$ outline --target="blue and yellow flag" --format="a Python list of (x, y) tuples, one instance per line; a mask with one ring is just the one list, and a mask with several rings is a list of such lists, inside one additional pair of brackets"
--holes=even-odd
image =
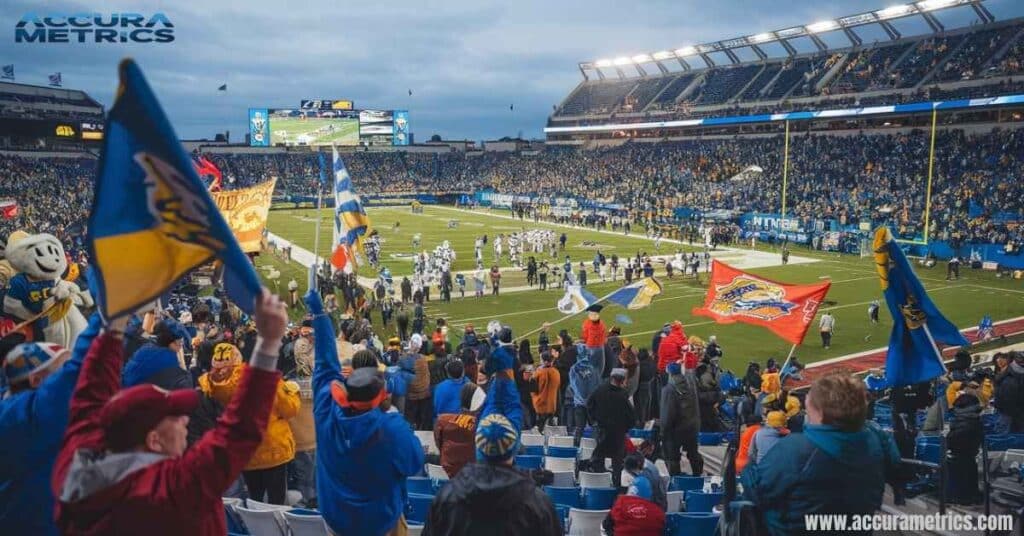
[(181, 145), (157, 100), (138, 66), (129, 58), (119, 65), (120, 82), (116, 99), (108, 114), (104, 144), (95, 187), (95, 196), (88, 226), (87, 245), (95, 270), (99, 311), (106, 320), (122, 316), (157, 298), (194, 268), (216, 259), (224, 263), (227, 294), (244, 312), (252, 313), (261, 285), (249, 259), (242, 251), (199, 177), (189, 156)]
[(945, 367), (937, 343), (961, 346), (966, 346), (968, 342), (953, 323), (945, 318), (930, 299), (898, 243), (894, 241), (887, 227), (877, 229), (874, 240), (874, 256), (882, 287), (894, 324), (889, 343), (885, 370), (887, 384), (893, 387), (914, 384), (930, 380), (945, 373)]
[(640, 309), (650, 305), (654, 297), (662, 293), (662, 284), (652, 277), (647, 277), (617, 290), (608, 296), (607, 300), (614, 303), (631, 310)]
[(367, 233), (370, 223), (359, 198), (354, 192), (351, 178), (335, 146), (333, 150), (333, 161), (335, 209), (332, 263), (337, 269), (349, 271), (348, 262), (354, 256), (354, 250), (359, 244), (359, 238)]

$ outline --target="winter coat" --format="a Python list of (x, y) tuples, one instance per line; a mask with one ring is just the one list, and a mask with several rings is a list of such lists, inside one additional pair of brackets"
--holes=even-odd
[(323, 315), (323, 306), (318, 294), (311, 292), (305, 297), (309, 310), (314, 316), (315, 360), (313, 383), (317, 444), (316, 484), (320, 508), (326, 523), (334, 533), (381, 536), (394, 528), (405, 509), (406, 495), (404, 483), (407, 477), (417, 474), (422, 470), (424, 459), (422, 446), (405, 419), (399, 413), (384, 413), (378, 408), (356, 415), (350, 414), (335, 401), (331, 393), (331, 383), (342, 380), (334, 342), (334, 331), (329, 319)]
[(604, 346), (607, 341), (607, 330), (602, 320), (592, 321), (588, 318), (583, 321), (582, 325), (581, 334), (582, 342), (589, 348), (599, 348)]
[(433, 398), (434, 416), (435, 420), (442, 414), (458, 413), (461, 409), (461, 401), (460, 396), (462, 387), (468, 382), (467, 378), (463, 377), (458, 379), (449, 379), (442, 382), (436, 387)]
[[(271, 468), (291, 461), (295, 455), (295, 442), (288, 420), (296, 416), (300, 409), (299, 389), (295, 383), (280, 381), (269, 421), (259, 448), (246, 466), (246, 471)], [(222, 382), (213, 381), (208, 372), (199, 378), (200, 390), (226, 407), (237, 390), (248, 365), (242, 364), (236, 366), (229, 378)]]
[(794, 433), (779, 441), (760, 463), (750, 462), (741, 476), (745, 499), (754, 502), (762, 514), (770, 534), (777, 536), (801, 533), (805, 529), (804, 516), (810, 514), (871, 515), (881, 507), (885, 482), (894, 479), (900, 456), (892, 437), (869, 421), (858, 432), (845, 432), (828, 425), (806, 425), (803, 433)]
[(655, 503), (637, 496), (625, 495), (620, 495), (613, 505), (604, 523), (605, 531), (609, 536), (660, 536), (664, 533), (666, 518), (665, 511)]
[(295, 381), (299, 386), (300, 407), (295, 416), (288, 421), (295, 443), (295, 452), (306, 452), (316, 449), (315, 430), (315, 420), (313, 414), (313, 396), (311, 378), (303, 378)]
[(560, 386), (570, 386), (570, 370), (575, 364), (578, 358), (577, 349), (571, 344), (567, 347), (563, 347), (561, 352), (554, 362), (555, 368), (559, 371), (560, 379)]
[(560, 377), (558, 370), (552, 366), (542, 366), (533, 373), (533, 380), (537, 386), (536, 392), (532, 394), (532, 403), (537, 414), (555, 414), (557, 407), (557, 396), (559, 391)]
[(120, 340), (104, 333), (93, 342), (85, 359), (80, 380), (70, 404), (70, 419), (63, 445), (54, 467), (51, 492), (57, 497), (56, 524), (63, 534), (223, 535), (227, 532), (221, 495), (237, 478), (258, 447), (269, 420), (281, 374), (248, 367), (243, 374), (234, 397), (214, 429), (177, 459), (146, 452), (108, 453), (100, 421), (100, 408), (119, 391), (123, 348)]
[(589, 359), (584, 357), (576, 362), (572, 367), (569, 374), (570, 386), (572, 390), (573, 401), (573, 405), (578, 406), (587, 406), (587, 400), (596, 389), (600, 383), (600, 378), (598, 374), (591, 365)]
[(951, 406), (953, 416), (950, 422), (947, 438), (947, 447), (954, 455), (972, 457), (976, 456), (980, 449), (984, 436), (984, 432), (981, 420), (982, 407), (977, 396), (970, 394), (963, 394), (958, 397)]
[(401, 359), (400, 366), (404, 369), (414, 371), (414, 376), (411, 382), (408, 383), (407, 399), (415, 401), (425, 399), (430, 396), (430, 379), (429, 364), (427, 360), (424, 356), (417, 354), (409, 354)]
[(999, 412), (1012, 418), (1018, 420), (1024, 417), (1024, 368), (1015, 362), (1011, 362), (1007, 369), (999, 374), (996, 379), (995, 406)]
[(632, 406), (629, 402), (625, 389), (610, 382), (605, 382), (595, 389), (587, 401), (588, 414), (591, 421), (597, 423), (602, 433), (606, 433), (612, 438), (619, 437), (619, 442), (636, 422), (636, 418)]
[(475, 431), (477, 419), (475, 414), (470, 412), (460, 412), (458, 413), (446, 413), (438, 416), (434, 429), (434, 438), (440, 452), (440, 463), (450, 478), (454, 478), (457, 473), (467, 464), (475, 460)]
[(680, 324), (673, 324), (670, 328), (669, 334), (661, 339), (658, 348), (658, 371), (663, 374), (667, 366), (683, 357), (683, 349), (688, 343), (684, 330)]
[(550, 499), (533, 481), (529, 476), (513, 467), (495, 464), (472, 463), (465, 466), (449, 483), (440, 490), (431, 505), (422, 534), (426, 536), (454, 536), (484, 534), (491, 536), (562, 536), (563, 532), (560, 520)]
[(700, 412), (698, 394), (697, 379), (690, 373), (676, 375), (670, 375), (668, 384), (662, 389), (660, 401), (660, 423), (663, 437), (680, 439), (690, 434), (696, 434), (700, 427)]
[(76, 341), (70, 359), (34, 390), (26, 390), (0, 399), (0, 442), (3, 446), (4, 455), (0, 457), (0, 527), (11, 534), (56, 535), (58, 532), (53, 520), (53, 496), (50, 484), (53, 467), (68, 423), (70, 403), (86, 353), (100, 329), (101, 323), (98, 313), (89, 319), (89, 324)]

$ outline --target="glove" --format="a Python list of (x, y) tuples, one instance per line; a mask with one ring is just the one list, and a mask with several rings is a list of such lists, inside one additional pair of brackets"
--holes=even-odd
[(68, 281), (58, 280), (55, 284), (52, 290), (51, 295), (55, 298), (60, 301), (67, 299), (74, 293), (78, 286)]

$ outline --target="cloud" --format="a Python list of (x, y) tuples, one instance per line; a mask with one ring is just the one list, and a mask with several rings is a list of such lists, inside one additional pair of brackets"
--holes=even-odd
[[(237, 141), (244, 136), (248, 107), (294, 107), (303, 98), (351, 98), (359, 108), (409, 108), (413, 133), (422, 140), (436, 133), (446, 138), (488, 139), (519, 133), (538, 138), (553, 105), (560, 103), (581, 80), (577, 62), (730, 38), (882, 7), (888, 2), (785, 0), (737, 0), (733, 1), (657, 0), (630, 3), (612, 0), (439, 1), (356, 3), (315, 0), (287, 5), (270, 0), (182, 1), (171, 3), (142, 0), (134, 2), (48, 2), (43, 10), (37, 1), (7, 0), (0, 16), (0, 63), (16, 63), (19, 82), (45, 84), (48, 73), (62, 71), (65, 87), (82, 89), (109, 107), (116, 87), (116, 64), (124, 56), (133, 56), (144, 70), (182, 138), (208, 137), (227, 129)], [(176, 42), (168, 44), (15, 44), (14, 25), (24, 13), (62, 12), (164, 12), (175, 25)], [(985, 5), (1002, 17), (1001, 11), (1022, 11), (1014, 0), (992, 0)], [(216, 88), (226, 82), (229, 91), (219, 93)]]

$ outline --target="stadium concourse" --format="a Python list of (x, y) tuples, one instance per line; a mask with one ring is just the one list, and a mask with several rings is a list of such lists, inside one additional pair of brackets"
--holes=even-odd
[[(251, 304), (232, 303), (222, 274), (238, 265), (204, 265), (123, 320), (103, 323), (88, 292), (128, 292), (167, 274), (142, 271), (99, 288), (86, 232), (97, 189), (97, 145), (22, 131), (0, 132), (1, 352), (0, 445), (0, 533), (303, 534), (610, 534), (681, 535), (801, 533), (807, 514), (1003, 514), (1018, 532), (1024, 507), (1024, 224), (1024, 21), (996, 21), (980, 1), (929, 0), (742, 38), (579, 64), (584, 77), (547, 118), (547, 139), (342, 149), (341, 155), (370, 223), (355, 273), (316, 266), (337, 246), (331, 228), (357, 209), (313, 208), (319, 193), (345, 189), (321, 179), (330, 148), (307, 146), (317, 139), (357, 138), (355, 127), (278, 132), (282, 146), (250, 147), (219, 141), (182, 144), (222, 174), (225, 193), (277, 180), (263, 248), (251, 258), (269, 291)], [(0, 118), (93, 122), (105, 111), (83, 91), (0, 83)], [(746, 285), (729, 294), (735, 308), (760, 311), (762, 323), (721, 323), (693, 311), (720, 287), (709, 282), (713, 260), (749, 271)], [(800, 311), (807, 338), (775, 337), (773, 311)], [(981, 22), (967, 27), (942, 29), (932, 11), (971, 8)], [(44, 342), (79, 313), (93, 316), (64, 347)], [(927, 20), (932, 34), (903, 36), (888, 21), (911, 16)], [(865, 24), (881, 25), (890, 39), (864, 45), (856, 31)], [(820, 303), (789, 291), (831, 283)], [(100, 223), (116, 234), (138, 221), (121, 214)], [(140, 199), (144, 215), (172, 228), (176, 222)], [(832, 49), (817, 36), (841, 32), (852, 46)], [(146, 191), (122, 161), (121, 180)], [(198, 173), (177, 169), (201, 195)], [(898, 241), (872, 240), (886, 226)], [(121, 268), (141, 261), (125, 248)], [(797, 52), (797, 38), (814, 44), (813, 52)], [(120, 122), (117, 136), (142, 137)], [(740, 62), (739, 47), (759, 58)], [(770, 41), (785, 57), (766, 54)]]

